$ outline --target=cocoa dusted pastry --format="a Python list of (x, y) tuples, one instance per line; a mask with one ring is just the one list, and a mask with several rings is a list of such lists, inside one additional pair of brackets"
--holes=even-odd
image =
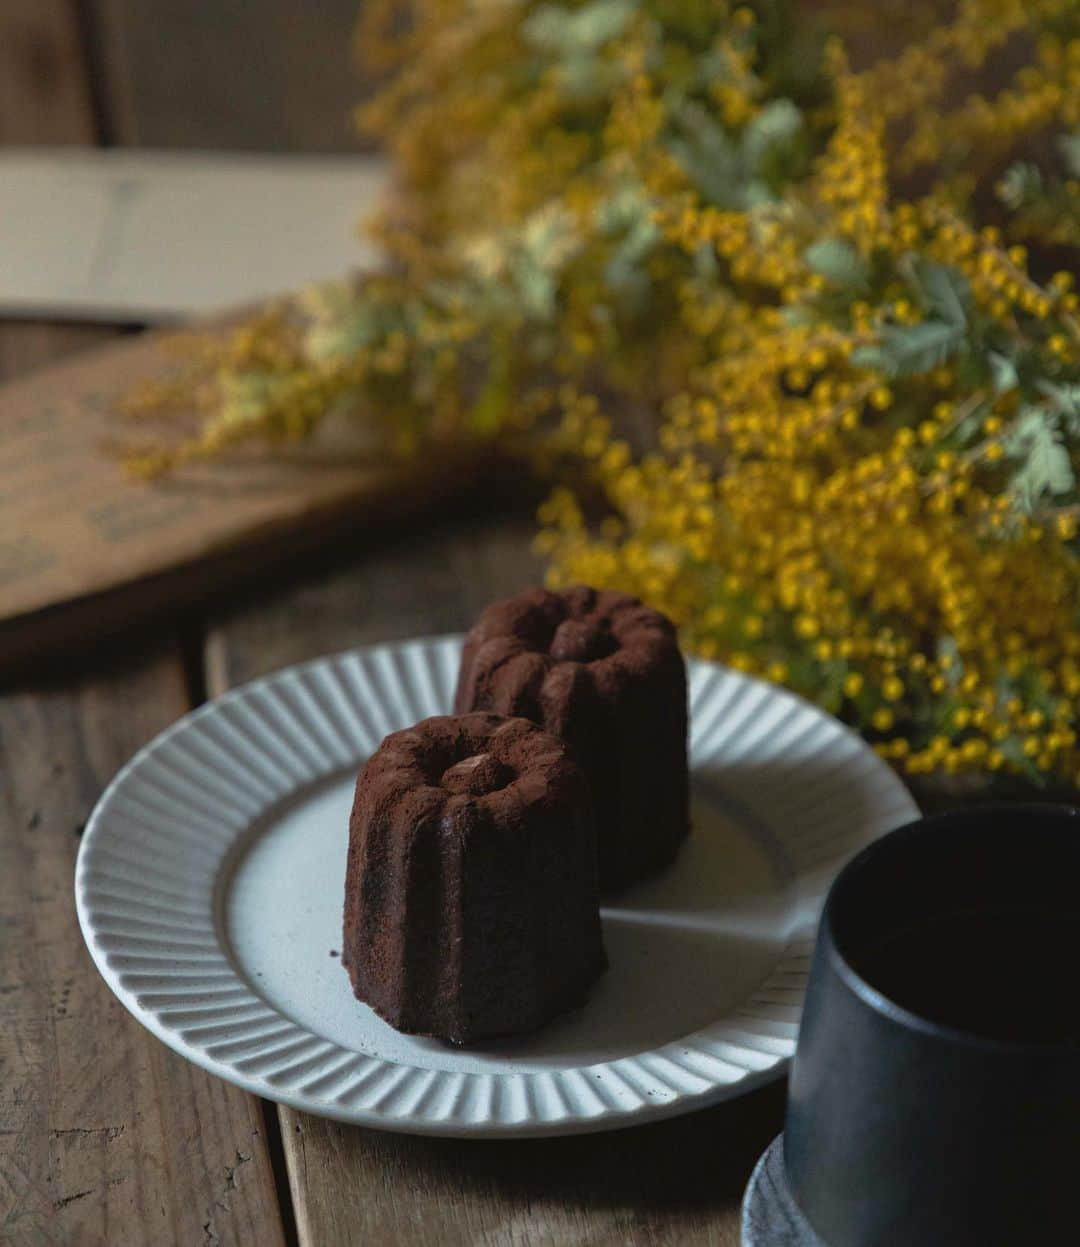
[(601, 888), (615, 889), (660, 871), (673, 860), (688, 831), (687, 690), (685, 666), (671, 621), (630, 595), (576, 586), (558, 593), (536, 587), (486, 608), (466, 638), (455, 703), (457, 712), (480, 710), (529, 718), (565, 742), (590, 781), (597, 821)]
[(359, 774), (350, 823), (342, 958), (357, 996), (397, 1029), (460, 1044), (530, 1031), (585, 1000), (589, 987), (606, 966), (599, 921), (595, 825), (587, 782), (562, 743), (527, 720), (477, 713), (435, 717), (388, 736)]

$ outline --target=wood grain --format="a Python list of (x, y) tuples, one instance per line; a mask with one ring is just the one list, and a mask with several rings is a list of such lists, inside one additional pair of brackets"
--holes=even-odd
[(739, 1204), (753, 1164), (780, 1129), (784, 1089), (774, 1086), (699, 1114), (626, 1131), (563, 1139), (496, 1142), (411, 1138), (352, 1128), (283, 1110), (283, 1127), (301, 1244), (408, 1243), (416, 1247), (538, 1247), (549, 1244), (739, 1247)]
[[(300, 1241), (306, 1247), (336, 1243), (409, 1244), (422, 1247), (564, 1244), (679, 1244), (738, 1247), (738, 1206), (753, 1163), (782, 1126), (783, 1087), (774, 1086), (697, 1115), (618, 1133), (552, 1140), (489, 1142), (413, 1138), (352, 1128), (281, 1108), (282, 1132)], [(436, 530), (405, 535), (393, 545), (362, 556), (351, 567), (317, 577), (230, 613), (211, 628), (207, 646), (207, 684), (212, 693), (289, 663), (358, 644), (463, 629), (486, 602), (538, 580), (541, 568), (530, 552), (531, 516), (459, 515)]]
[(69, 325), (38, 321), (0, 322), (0, 379), (14, 378), (33, 371), (57, 360), (106, 343), (117, 338), (117, 330), (109, 326)]
[(295, 0), (261, 0), (257, 5), (241, 0), (90, 0), (103, 52), (109, 130), (115, 141), (141, 146), (251, 150), (344, 151), (357, 150), (350, 114), (362, 92), (353, 54), (353, 29), (358, 8), (357, 0), (321, 0), (316, 4), (297, 4)]
[(145, 436), (116, 414), (117, 402), (134, 387), (178, 366), (173, 334), (136, 334), (114, 345), (0, 388), (0, 657), (0, 679), (7, 680), (30, 660), (52, 662), (56, 652), (130, 626), (134, 620), (169, 615), (223, 589), (234, 591), (286, 557), (360, 530), (390, 532), (407, 509), (426, 512), (438, 498), (458, 491), (471, 472), (482, 467), (476, 447), (456, 444), (410, 460), (383, 453), (369, 431), (345, 420), (324, 427), (313, 441), (273, 456), (255, 447), (224, 462), (191, 465), (168, 480), (133, 483), (116, 456), (103, 453), (103, 444)]
[[(0, 698), (0, 1242), (17, 1247), (65, 1242), (82, 1246), (251, 1243), (280, 1244), (283, 1234), (259, 1101), (203, 1073), (167, 1050), (130, 1018), (100, 980), (81, 941), (74, 912), (72, 881), (78, 835), (103, 785), (134, 750), (188, 707), (178, 645), (167, 644), (95, 676)], [(0, 327), (0, 374), (12, 374), (101, 341), (111, 330), (26, 324)]]
[(0, 7), (0, 144), (87, 144), (95, 140), (95, 120), (89, 105), (89, 89), (74, 4), (69, 0), (5, 0)]
[(283, 1243), (259, 1101), (211, 1077), (166, 1049), (127, 1014), (98, 977), (79, 935), (71, 892), (74, 860), (83, 824), (103, 785), (139, 745), (185, 710), (184, 678), (174, 646), (167, 646), (73, 687), (34, 691), (0, 700), (0, 1034), (0, 1240), (7, 1244), (70, 1243), (85, 1247)]
[[(84, 654), (83, 667), (97, 666), (97, 675), (0, 698), (0, 1242), (15, 1247), (61, 1244), (94, 1247), (282, 1243), (283, 1236), (259, 1102), (192, 1067), (162, 1046), (130, 1018), (100, 980), (83, 945), (75, 917), (72, 880), (79, 833), (104, 783), (138, 746), (188, 707), (179, 646), (165, 639), (154, 652), (137, 653), (118, 666), (103, 669), (100, 653)], [(96, 127), (73, 4), (56, 0), (7, 0), (0, 10), (0, 136), (7, 142), (92, 142)], [(21, 373), (114, 336), (109, 328), (0, 323), (0, 379)]]
[[(94, 677), (0, 698), (0, 1241), (13, 1247), (70, 1242), (78, 1247), (203, 1244), (282, 1243), (283, 1235), (259, 1102), (187, 1064), (140, 1028), (102, 984), (81, 941), (74, 912), (72, 880), (79, 833), (103, 785), (134, 750), (188, 707), (178, 645), (167, 644)], [(26, 324), (0, 327), (0, 374), (15, 373), (103, 340), (110, 330)]]
[(305, 576), (297, 564), (284, 568), (279, 589), (271, 589), (211, 624), (207, 650), (207, 683), (213, 693), (297, 661), (358, 645), (461, 630), (491, 597), (511, 593), (542, 578), (542, 565), (530, 551), (532, 520), (529, 511), (497, 517), (476, 509), (476, 499), (465, 499), (457, 508), (400, 531), (396, 539), (377, 532), (353, 564), (336, 568), (328, 561)]

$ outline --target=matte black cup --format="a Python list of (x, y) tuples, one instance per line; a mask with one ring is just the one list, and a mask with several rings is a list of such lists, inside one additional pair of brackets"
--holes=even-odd
[(1032, 805), (976, 808), (921, 820), (886, 836), (853, 859), (836, 879), (825, 904), (792, 1075), (784, 1145), (787, 1180), (801, 1210), (828, 1247), (1013, 1247), (1080, 1241), (1080, 809)]

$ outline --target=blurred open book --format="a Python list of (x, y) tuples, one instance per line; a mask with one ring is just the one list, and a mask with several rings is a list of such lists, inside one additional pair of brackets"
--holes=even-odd
[(159, 323), (250, 302), (374, 264), (377, 257), (360, 232), (360, 223), (375, 207), (388, 177), (384, 161), (370, 156), (327, 157), (111, 150), (9, 148), (0, 152), (0, 314)]

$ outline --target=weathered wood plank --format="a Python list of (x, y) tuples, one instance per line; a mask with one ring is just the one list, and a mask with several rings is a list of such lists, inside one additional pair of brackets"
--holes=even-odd
[[(0, 699), (0, 1241), (15, 1247), (52, 1243), (99, 1245), (215, 1244), (284, 1241), (259, 1101), (199, 1071), (163, 1047), (130, 1018), (101, 982), (84, 948), (73, 911), (72, 878), (79, 831), (104, 783), (138, 746), (188, 707), (178, 646), (167, 644), (156, 653), (69, 687), (38, 688)], [(102, 340), (111, 330), (28, 324), (0, 326), (0, 375), (17, 373)]]
[[(37, 687), (0, 699), (0, 1241), (16, 1247), (56, 1243), (99, 1245), (215, 1244), (284, 1241), (259, 1101), (201, 1072), (167, 1050), (131, 1019), (100, 980), (83, 945), (73, 909), (72, 880), (79, 833), (103, 785), (134, 750), (188, 707), (178, 646), (166, 643), (155, 652), (70, 686)], [(16, 373), (110, 337), (111, 330), (25, 324), (0, 326), (0, 376)]]
[(68, 144), (91, 143), (95, 140), (94, 118), (89, 105), (88, 85), (73, 0), (6, 0), (0, 8), (0, 144)]
[(523, 514), (500, 523), (465, 513), (468, 501), (454, 513), (428, 517), (427, 526), (416, 523), (393, 540), (383, 540), (350, 567), (324, 567), (320, 574), (298, 581), (295, 565), (281, 580), (283, 587), (229, 614), (219, 626), (210, 628), (207, 655), (207, 684), (214, 693), (301, 659), (364, 644), (461, 630), (492, 597), (513, 592), (542, 578), (542, 566), (530, 552), (531, 516)]
[(119, 343), (0, 389), (0, 511), (5, 554), (0, 556), (0, 579), (8, 575), (0, 601), (0, 684), (32, 662), (39, 666), (93, 638), (108, 636), (139, 621), (170, 619), (179, 606), (201, 603), (211, 594), (239, 590), (285, 560), (363, 528), (391, 532), (405, 511), (426, 511), (480, 467), (474, 452), (464, 445), (411, 461), (372, 455), (359, 438), (329, 440), (297, 450), (285, 460), (250, 454), (243, 473), (235, 463), (209, 464), (184, 473), (181, 480), (141, 485), (126, 479), (121, 464), (101, 450), (108, 440), (139, 435), (116, 418), (115, 405), (133, 386), (177, 365), (170, 337), (156, 334), (136, 334)]
[(64, 356), (68, 356), (115, 339), (118, 332), (110, 326), (68, 325), (37, 321), (0, 322), (0, 379), (10, 379), (32, 371)]
[(358, 9), (357, 0), (320, 0), (319, 4), (297, 5), (294, 0), (261, 0), (257, 5), (238, 0), (193, 4), (188, 0), (90, 0), (100, 28), (106, 70), (106, 97), (109, 129), (116, 142), (146, 146), (248, 150), (356, 151), (350, 112), (362, 93), (353, 53), (353, 29)]
[(73, 866), (82, 826), (101, 788), (138, 745), (185, 710), (184, 675), (172, 645), (70, 688), (40, 689), (0, 699), (0, 1240), (7, 1244), (70, 1243), (82, 1246), (282, 1243), (283, 1239), (259, 1101), (203, 1073), (166, 1049), (126, 1013), (94, 971), (78, 930), (72, 895)]
[[(493, 1143), (415, 1138), (355, 1129), (281, 1108), (282, 1131), (300, 1240), (306, 1247), (334, 1243), (410, 1243), (417, 1247), (648, 1243), (738, 1247), (738, 1204), (752, 1165), (782, 1124), (783, 1087), (773, 1086), (704, 1113), (626, 1132), (564, 1139)], [(354, 565), (273, 594), (222, 619), (210, 632), (207, 649), (208, 685), (213, 693), (285, 664), (357, 644), (462, 629), (486, 602), (539, 579), (540, 567), (529, 551), (530, 517), (460, 518), (360, 557)]]
[(609, 1247), (640, 1243), (665, 1247), (739, 1247), (739, 1204), (753, 1164), (780, 1128), (784, 1088), (774, 1086), (698, 1114), (623, 1132), (560, 1139), (493, 1142), (411, 1138), (352, 1128), (283, 1110), (283, 1127), (301, 1244), (409, 1242), (414, 1247), (533, 1247), (574, 1244)]
[[(103, 785), (135, 748), (188, 706), (178, 646), (168, 642), (149, 653), (75, 684), (31, 689), (0, 699), (0, 1242), (17, 1247), (69, 1243), (84, 1247), (282, 1242), (281, 1223), (258, 1101), (204, 1074), (164, 1048), (128, 1016), (97, 976), (78, 932), (71, 885), (79, 831)], [(0, 9), (0, 136), (7, 142), (86, 142), (94, 139), (94, 120), (71, 0), (9, 0)], [(108, 338), (112, 329), (28, 324), (0, 324), (0, 380)]]

